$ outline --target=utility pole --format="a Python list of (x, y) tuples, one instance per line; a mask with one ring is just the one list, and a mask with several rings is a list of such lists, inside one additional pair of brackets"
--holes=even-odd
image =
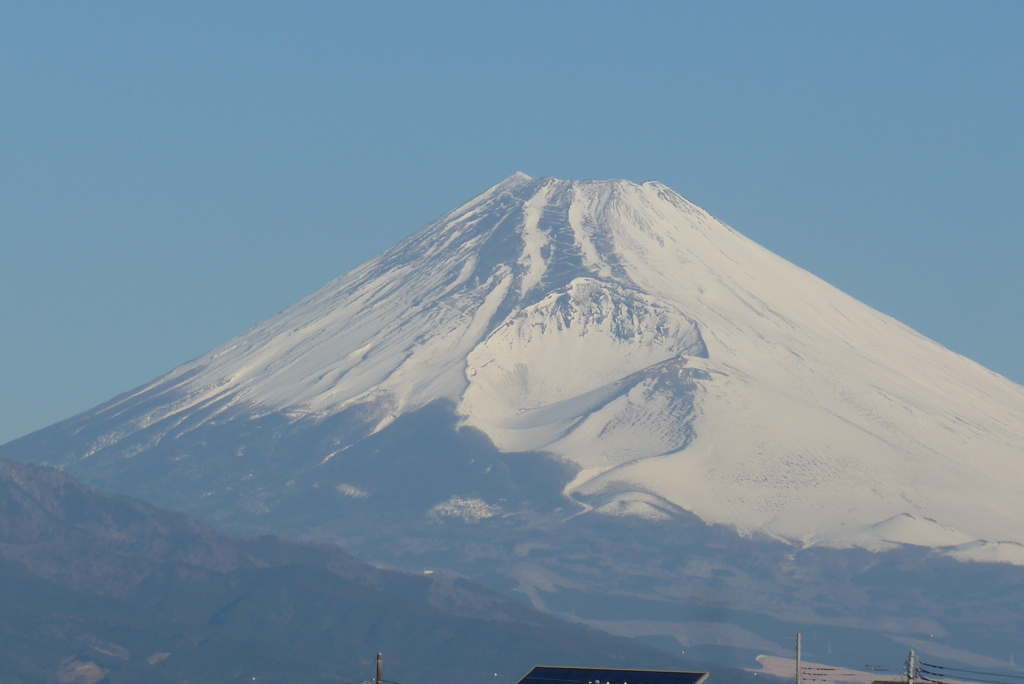
[(802, 637), (799, 632), (796, 636), (796, 655), (795, 678), (795, 684), (802, 684)]
[(376, 671), (375, 684), (382, 684), (382, 653), (377, 653), (376, 662)]
[(915, 678), (917, 666), (916, 663), (916, 655), (914, 650), (910, 650), (909, 653), (906, 667), (907, 671), (907, 684), (915, 684)]

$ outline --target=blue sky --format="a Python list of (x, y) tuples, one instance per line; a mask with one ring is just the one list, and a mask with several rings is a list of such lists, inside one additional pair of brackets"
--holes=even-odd
[(658, 179), (767, 247), (869, 304), (1019, 383), (1024, 381), (1024, 40), (1024, 3), (642, 3), (630, 2), (406, 3), (10, 3), (0, 8), (0, 443), (60, 420), (162, 374), (282, 309), (515, 171), (541, 177)]

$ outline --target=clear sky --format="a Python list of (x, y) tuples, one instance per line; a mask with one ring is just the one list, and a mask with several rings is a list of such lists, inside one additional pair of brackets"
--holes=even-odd
[(819, 2), (567, 2), (363, 3), (0, 3), (0, 443), (79, 412), (170, 370), (282, 309), (519, 169), (533, 177), (658, 179), (770, 249), (874, 307), (1021, 384), (1024, 379), (1024, 2)]

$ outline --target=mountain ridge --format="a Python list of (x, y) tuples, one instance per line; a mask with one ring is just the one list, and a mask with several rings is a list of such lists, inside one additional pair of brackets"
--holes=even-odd
[[(5, 589), (0, 598), (0, 660), (3, 682), (46, 683), (225, 681), (349, 681), (372, 672), (372, 653), (384, 649), (389, 677), (426, 682), (476, 682), (515, 679), (542, 659), (559, 658), (580, 665), (686, 668), (689, 663), (671, 654), (580, 625), (567, 624), (452, 574), (438, 573), (411, 575), (369, 566), (337, 547), (266, 536), (250, 538), (226, 534), (179, 513), (162, 510), (133, 498), (96, 492), (58, 471), (0, 460), (0, 578)], [(737, 682), (740, 673), (722, 669), (719, 679)]]

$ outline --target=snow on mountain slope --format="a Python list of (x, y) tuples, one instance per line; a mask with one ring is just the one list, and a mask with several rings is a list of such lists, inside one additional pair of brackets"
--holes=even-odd
[[(1024, 562), (1024, 389), (935, 343), (757, 245), (657, 182), (535, 180), (517, 173), (376, 258), (237, 338), (103, 410), (132, 417), (96, 443), (93, 452), (162, 419), (231, 410), (325, 417), (355, 404), (371, 408), (376, 431), (401, 415), (441, 398), (452, 401), (463, 424), (479, 429), (505, 452), (545, 451), (579, 469), (565, 494), (596, 505), (596, 513), (658, 518), (686, 508), (703, 519), (807, 545), (885, 549), (901, 543), (947, 548), (955, 558)], [(127, 410), (145, 397), (145, 412)]]

